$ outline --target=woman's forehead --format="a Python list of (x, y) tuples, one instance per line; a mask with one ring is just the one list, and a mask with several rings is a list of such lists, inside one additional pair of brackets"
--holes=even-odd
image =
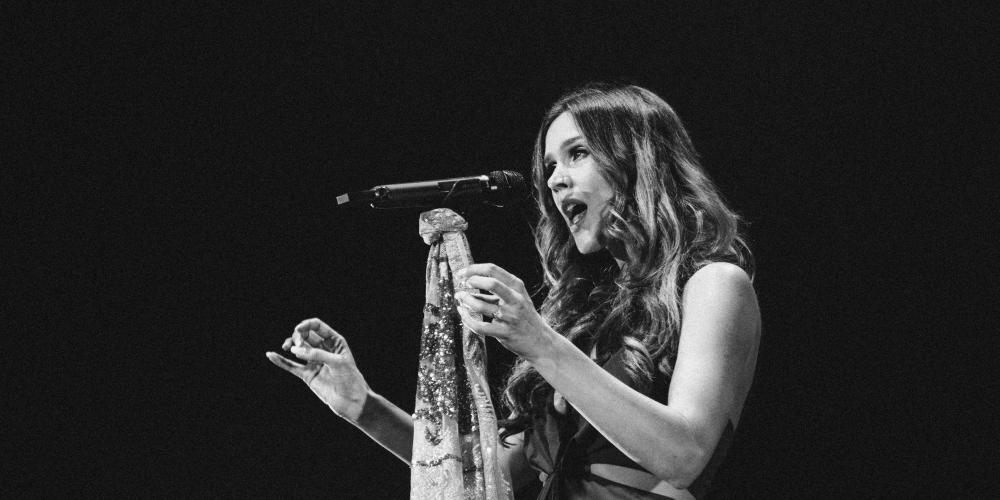
[(545, 157), (553, 155), (568, 144), (583, 137), (572, 115), (567, 112), (563, 112), (549, 125), (545, 138)]
[(573, 135), (579, 135), (579, 130), (575, 120), (569, 112), (563, 112), (554, 119), (550, 124), (546, 133), (546, 143), (547, 147), (553, 141)]

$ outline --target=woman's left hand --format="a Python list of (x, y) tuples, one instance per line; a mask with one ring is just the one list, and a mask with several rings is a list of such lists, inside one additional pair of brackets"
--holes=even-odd
[(465, 281), (468, 287), (488, 291), (494, 295), (461, 292), (456, 295), (460, 308), (479, 313), (486, 317), (492, 317), (492, 322), (478, 321), (467, 314), (461, 314), (466, 326), (478, 333), (495, 337), (505, 348), (530, 361), (539, 355), (555, 333), (536, 310), (522, 281), (498, 266), (488, 263), (470, 265), (454, 275), (457, 281)]

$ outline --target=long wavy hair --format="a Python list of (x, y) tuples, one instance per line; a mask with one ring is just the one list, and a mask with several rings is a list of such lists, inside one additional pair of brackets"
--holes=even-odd
[[(739, 228), (741, 220), (728, 206), (701, 166), (692, 143), (678, 116), (664, 100), (642, 87), (591, 84), (565, 94), (548, 111), (539, 130), (534, 150), (532, 180), (541, 218), (535, 229), (535, 242), (541, 258), (547, 294), (540, 311), (548, 323), (585, 352), (596, 349), (599, 363), (621, 348), (627, 373), (635, 387), (647, 388), (657, 371), (669, 377), (676, 359), (682, 315), (681, 293), (688, 278), (703, 265), (719, 261), (735, 263), (753, 276), (753, 259)], [(552, 122), (563, 113), (570, 113), (586, 141), (602, 176), (615, 191), (602, 220), (601, 240), (626, 262), (621, 267), (606, 249), (593, 255), (581, 255), (547, 187), (548, 176), (543, 160), (546, 134)], [(514, 365), (503, 396), (512, 416), (501, 422), (503, 439), (528, 427), (533, 418), (543, 415), (554, 390), (529, 363), (520, 358)]]

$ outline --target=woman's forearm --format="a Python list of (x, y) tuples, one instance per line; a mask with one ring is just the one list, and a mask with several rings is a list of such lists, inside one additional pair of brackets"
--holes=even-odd
[(369, 390), (361, 412), (356, 422), (351, 422), (375, 441), (409, 465), (411, 461), (413, 436), (413, 422), (410, 415), (380, 395)]

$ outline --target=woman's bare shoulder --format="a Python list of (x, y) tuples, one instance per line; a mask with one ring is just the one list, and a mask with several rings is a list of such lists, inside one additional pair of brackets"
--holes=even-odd
[(723, 262), (714, 262), (704, 266), (692, 275), (685, 285), (682, 302), (686, 317), (690, 314), (707, 314), (717, 318), (734, 317), (759, 328), (759, 307), (751, 278), (746, 271), (734, 264)]
[(748, 288), (752, 289), (752, 280), (748, 273), (740, 267), (734, 264), (726, 262), (713, 262), (703, 266), (692, 275), (685, 285), (685, 291), (692, 289), (714, 288), (723, 287), (727, 288), (731, 287), (736, 288)]

